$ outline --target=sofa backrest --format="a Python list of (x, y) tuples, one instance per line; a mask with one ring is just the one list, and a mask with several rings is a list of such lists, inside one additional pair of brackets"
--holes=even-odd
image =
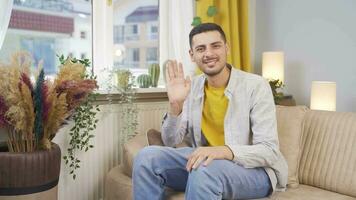
[(301, 148), (302, 126), (305, 114), (309, 109), (305, 106), (276, 106), (276, 112), (278, 131), (280, 150), (286, 160), (288, 164), (288, 180), (287, 184), (288, 188), (293, 188), (298, 187), (299, 183), (298, 178), (298, 170)]
[(302, 149), (299, 166), (299, 182), (305, 184), (340, 193), (356, 197), (356, 113), (347, 113), (309, 110), (304, 117), (302, 133)]

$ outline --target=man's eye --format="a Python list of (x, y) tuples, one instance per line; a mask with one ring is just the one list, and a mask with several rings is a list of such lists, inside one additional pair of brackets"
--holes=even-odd
[(202, 52), (203, 50), (203, 48), (198, 48), (196, 49), (198, 52)]
[(220, 45), (215, 45), (212, 47), (216, 48), (220, 48), (222, 46)]

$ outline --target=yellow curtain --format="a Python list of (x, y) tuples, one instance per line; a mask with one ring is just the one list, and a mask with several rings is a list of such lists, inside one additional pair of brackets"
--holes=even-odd
[[(249, 37), (248, 18), (248, 0), (196, 0), (196, 15), (200, 17), (203, 23), (209, 22), (213, 22), (219, 24), (225, 32), (227, 41), (230, 47), (230, 53), (228, 56), (228, 62), (237, 68), (245, 71), (252, 72), (250, 61)], [(207, 14), (208, 7), (212, 5), (216, 7), (218, 11), (216, 15), (210, 18)]]

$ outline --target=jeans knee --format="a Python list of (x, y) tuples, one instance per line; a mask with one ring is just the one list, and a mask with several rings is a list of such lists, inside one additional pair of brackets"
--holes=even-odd
[(149, 166), (153, 163), (155, 163), (157, 158), (159, 157), (162, 152), (161, 153), (160, 147), (156, 146), (147, 146), (140, 150), (138, 154), (134, 157), (133, 165), (134, 169), (138, 167), (142, 167), (144, 166), (148, 167)]
[(196, 169), (194, 169), (190, 172), (188, 182), (188, 186), (191, 190), (200, 191), (204, 191), (209, 190), (210, 192), (219, 193), (221, 194), (222, 192), (221, 184), (218, 178), (213, 176), (211, 172), (209, 172), (209, 168), (204, 166), (201, 166)]

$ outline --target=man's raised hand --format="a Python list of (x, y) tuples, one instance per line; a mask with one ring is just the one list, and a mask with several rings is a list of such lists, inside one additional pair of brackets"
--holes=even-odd
[(177, 115), (179, 115), (182, 110), (183, 106), (183, 104), (190, 91), (191, 83), (189, 76), (188, 75), (185, 79), (182, 64), (177, 62), (176, 60), (169, 60), (167, 63), (166, 70), (167, 88), (167, 92), (170, 104), (170, 114)]

